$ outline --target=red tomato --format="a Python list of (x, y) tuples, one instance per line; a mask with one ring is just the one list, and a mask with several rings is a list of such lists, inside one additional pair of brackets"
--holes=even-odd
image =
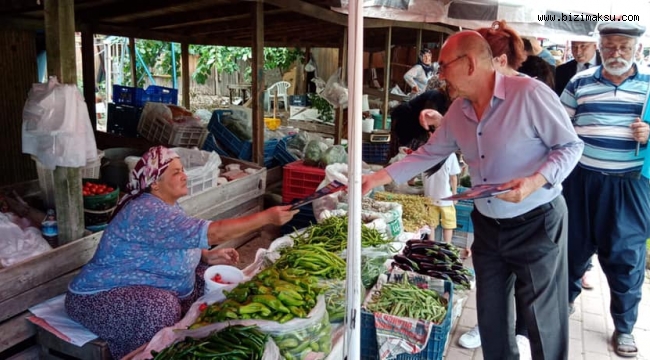
[(199, 310), (200, 311), (202, 312), (209, 307), (208, 306), (206, 303), (202, 303), (201, 305), (200, 303)]

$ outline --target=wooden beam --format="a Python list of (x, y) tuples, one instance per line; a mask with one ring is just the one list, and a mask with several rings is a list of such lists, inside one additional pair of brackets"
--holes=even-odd
[[(338, 63), (341, 70), (341, 81), (345, 83), (347, 78), (347, 65), (348, 43), (348, 28), (345, 28), (343, 36), (341, 41), (342, 43), (339, 49)], [(340, 106), (336, 112), (335, 124), (334, 140), (335, 144), (341, 144), (344, 122), (344, 110)]]
[[(45, 6), (46, 44), (47, 50), (48, 74), (57, 76), (61, 83), (76, 84), (75, 36), (74, 9), (74, 0), (47, 0)], [(64, 244), (80, 238), (83, 233), (84, 227), (83, 204), (80, 168), (57, 167), (53, 172), (55, 202), (58, 224), (58, 236), (59, 244)]]
[(118, 26), (102, 24), (83, 24), (93, 29), (93, 33), (102, 34), (108, 34), (116, 36), (131, 37), (142, 39), (156, 40), (170, 42), (180, 42), (197, 43), (191, 41), (192, 36), (179, 35), (179, 34), (141, 29), (132, 28), (127, 26)]
[(319, 6), (300, 0), (264, 0), (265, 3), (271, 4), (281, 8), (288, 9), (294, 12), (342, 26), (347, 26), (347, 15), (333, 11), (328, 8)]
[(423, 30), (422, 29), (418, 29), (416, 37), (416, 54), (420, 54), (419, 53), (422, 48), (422, 34)]
[(129, 47), (128, 45), (130, 64), (130, 68), (131, 86), (138, 87), (137, 80), (137, 68), (136, 41), (136, 37), (129, 37)]
[(264, 23), (263, 2), (256, 2), (250, 6), (254, 16), (252, 17), (253, 39), (251, 44), (252, 52), (252, 88), (251, 90), (253, 99), (252, 104), (252, 149), (253, 153), (252, 162), (256, 163), (261, 166), (264, 166), (264, 93), (265, 86), (264, 71)]
[(386, 42), (384, 68), (384, 94), (382, 107), (383, 117), (382, 115), (383, 121), (382, 129), (385, 129), (386, 127), (389, 105), (389, 97), (391, 85), (390, 81), (391, 77), (391, 64), (392, 56), (391, 52), (392, 40), (392, 28), (388, 26), (386, 33)]
[(182, 87), (182, 94), (183, 96), (182, 100), (182, 104), (186, 109), (190, 109), (190, 80), (191, 76), (189, 68), (189, 47), (188, 43), (181, 43), (181, 65)]
[(96, 129), (97, 121), (95, 103), (96, 105), (95, 92), (95, 59), (94, 52), (95, 48), (94, 43), (94, 34), (89, 31), (83, 31), (81, 34), (81, 47), (82, 67), (83, 89), (84, 97), (93, 129)]

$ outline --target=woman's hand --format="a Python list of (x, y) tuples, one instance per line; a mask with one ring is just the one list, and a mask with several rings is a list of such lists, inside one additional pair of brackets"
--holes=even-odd
[(413, 85), (411, 89), (411, 93), (418, 93), (419, 91), (419, 89), (417, 85)]
[(269, 223), (280, 226), (283, 225), (291, 220), (295, 214), (299, 213), (299, 209), (291, 210), (290, 211), (291, 205), (286, 205), (282, 206), (276, 206), (268, 209), (264, 211), (266, 213), (267, 217)]
[(236, 249), (232, 248), (215, 248), (210, 250), (202, 249), (201, 257), (201, 261), (210, 265), (237, 265), (239, 262), (239, 254)]

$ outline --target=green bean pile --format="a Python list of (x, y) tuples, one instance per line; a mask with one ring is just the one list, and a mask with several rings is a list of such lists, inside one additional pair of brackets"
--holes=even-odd
[(419, 195), (400, 194), (387, 192), (378, 192), (374, 193), (374, 200), (392, 202), (396, 202), (401, 204), (403, 213), (402, 218), (404, 231), (409, 232), (416, 232), (424, 226), (434, 223), (433, 212), (433, 203), (430, 198)]
[[(337, 253), (347, 248), (348, 230), (347, 232), (348, 220), (348, 216), (343, 217), (332, 217), (325, 219), (322, 223), (313, 225), (308, 228), (303, 233), (291, 235), (291, 237), (296, 247), (306, 244), (322, 244), (324, 249), (331, 252)], [(378, 231), (362, 225), (361, 230), (361, 243), (362, 247), (372, 247), (390, 243), (391, 241), (387, 239)]]
[(447, 312), (447, 300), (433, 290), (423, 289), (419, 288), (415, 285), (404, 282), (391, 282), (383, 284), (381, 289), (372, 294), (371, 299), (366, 307), (369, 311), (383, 313), (401, 317), (405, 317), (430, 321), (439, 324), (444, 320)]
[(159, 352), (152, 351), (155, 360), (177, 360), (206, 359), (206, 358), (218, 360), (241, 360), (262, 359), (267, 340), (269, 335), (260, 332), (257, 326), (248, 326), (234, 325), (213, 333), (205, 338), (195, 339), (189, 337), (182, 341), (175, 343)]

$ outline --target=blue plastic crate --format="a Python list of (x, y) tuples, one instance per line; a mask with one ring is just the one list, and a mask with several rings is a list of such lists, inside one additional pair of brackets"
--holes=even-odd
[(456, 209), (457, 231), (463, 231), (473, 233), (473, 225), (471, 219), (471, 213), (473, 209), (473, 205), (468, 204), (459, 202), (455, 205)]
[(292, 233), (296, 230), (304, 228), (317, 223), (314, 214), (312, 204), (308, 204), (299, 208), (299, 212), (287, 223), (280, 228), (281, 235), (284, 235)]
[[(401, 354), (396, 357), (397, 360), (439, 360), (443, 358), (446, 343), (451, 327), (452, 319), (453, 297), (453, 287), (451, 282), (445, 280), (444, 288), (450, 295), (445, 318), (442, 323), (438, 325), (434, 325), (426, 346), (421, 352), (414, 354)], [(377, 337), (374, 315), (363, 308), (361, 314), (361, 360), (379, 360)]]
[(202, 148), (202, 150), (209, 151), (214, 151), (220, 156), (232, 157), (233, 156), (229, 154), (223, 149), (218, 145), (213, 135), (212, 134), (208, 134)]
[(178, 90), (173, 88), (161, 87), (163, 86), (150, 85), (145, 91), (148, 97), (148, 101), (177, 105), (178, 101)]
[(296, 135), (292, 135), (279, 140), (275, 152), (274, 157), (278, 162), (282, 166), (299, 160), (300, 159), (287, 150), (287, 141), (291, 139)]
[(143, 106), (146, 101), (148, 101), (148, 97), (144, 89), (140, 88), (124, 86), (120, 85), (113, 85), (113, 91), (112, 95), (113, 103), (120, 105), (126, 105), (139, 107)]
[[(232, 110), (215, 110), (207, 127), (210, 132), (215, 138), (219, 144), (223, 146), (227, 152), (232, 153), (237, 158), (248, 161), (252, 161), (252, 141), (239, 139), (238, 137), (222, 124), (222, 119), (227, 116), (232, 115)], [(279, 139), (271, 139), (264, 142), (264, 165), (268, 168), (278, 165), (278, 161), (274, 157)]]
[(362, 160), (367, 163), (372, 164), (384, 164), (388, 163), (389, 159), (390, 151), (390, 143), (362, 143)]

